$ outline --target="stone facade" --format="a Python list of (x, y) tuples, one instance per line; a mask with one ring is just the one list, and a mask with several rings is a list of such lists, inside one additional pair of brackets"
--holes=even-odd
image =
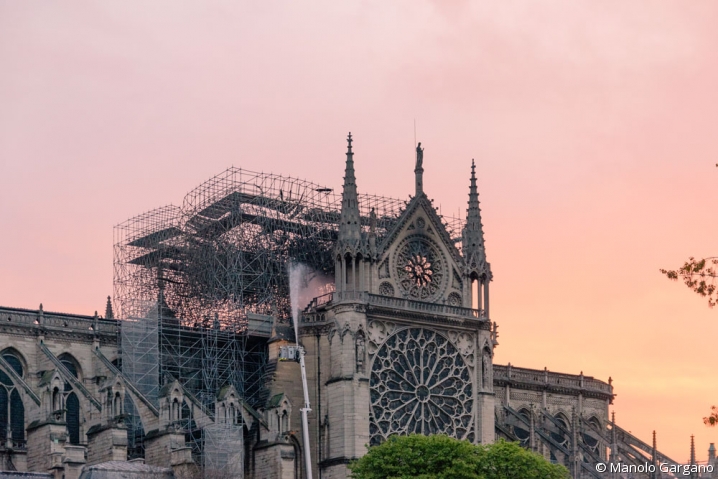
[[(379, 239), (376, 214), (360, 217), (351, 134), (348, 143), (339, 228), (333, 255), (335, 274), (333, 292), (314, 298), (299, 316), (298, 336), (275, 316), (270, 334), (262, 336), (267, 362), (262, 378), (265, 398), (256, 409), (249, 406), (231, 385), (224, 385), (216, 396), (197, 398), (178, 379), (157, 376), (153, 398), (141, 394), (141, 388), (121, 372), (118, 340), (123, 321), (34, 310), (0, 308), (0, 404), (7, 409), (0, 431), (6, 431), (0, 447), (4, 459), (0, 469), (46, 473), (55, 478), (98, 477), (116, 470), (131, 474), (143, 468), (122, 465), (128, 458), (128, 399), (142, 427), (145, 469), (164, 476), (304, 479), (305, 449), (300, 411), (305, 405), (299, 364), (287, 355), (299, 343), (305, 354), (310, 410), (308, 414), (311, 466), (314, 478), (347, 479), (347, 464), (365, 454), (368, 445), (378, 444), (397, 433), (445, 434), (474, 443), (489, 443), (500, 437), (521, 442), (524, 446), (570, 468), (573, 478), (596, 477), (587, 465), (598, 460), (640, 460), (674, 462), (616, 425), (608, 410), (614, 396), (612, 385), (590, 377), (493, 364), (494, 350), (498, 343), (497, 325), (491, 320), (489, 287), (493, 277), (486, 253), (473, 163), (471, 168), (467, 217), (458, 248), (423, 189), (423, 149), (416, 147), (415, 193), (394, 225)], [(201, 433), (202, 455), (193, 450), (187, 434)], [(158, 311), (154, 322), (168, 320)]]

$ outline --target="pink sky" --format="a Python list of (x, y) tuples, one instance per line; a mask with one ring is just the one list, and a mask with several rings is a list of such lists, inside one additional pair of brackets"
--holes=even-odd
[(425, 150), (425, 190), (447, 213), (465, 209), (471, 158), (476, 158), (489, 261), (493, 267), (492, 316), (501, 326), (497, 362), (614, 379), (617, 422), (648, 442), (655, 428), (660, 449), (677, 460), (688, 460), (690, 434), (695, 434), (699, 459), (705, 460), (708, 442), (718, 442), (718, 430), (705, 428), (701, 420), (718, 401), (716, 374), (718, 316), (700, 297), (659, 275), (658, 268), (679, 266), (688, 256), (718, 255), (716, 212), (718, 94), (718, 6), (716, 2), (611, 1), (493, 2), (447, 1), (177, 2), (0, 2), (0, 301), (1, 305), (88, 314), (104, 308), (105, 297), (112, 292), (112, 226), (135, 215), (168, 203), (180, 204), (185, 192), (229, 166), (293, 175), (337, 188), (341, 185), (346, 132), (353, 131), (358, 185), (362, 192), (407, 197), (413, 186), (413, 121)]

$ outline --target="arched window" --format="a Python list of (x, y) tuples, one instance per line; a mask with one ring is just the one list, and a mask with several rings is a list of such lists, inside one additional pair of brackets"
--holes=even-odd
[[(555, 416), (555, 420), (558, 425), (557, 430), (550, 433), (551, 438), (566, 449), (570, 449), (570, 428), (568, 419), (562, 414), (560, 413)], [(561, 458), (557, 457), (552, 450), (551, 457), (552, 462), (560, 463), (568, 467), (569, 463), (569, 458), (568, 456)]]
[[(520, 442), (523, 447), (528, 447), (530, 442), (530, 426), (523, 421), (517, 420), (513, 427), (513, 432), (516, 437)], [(517, 412), (522, 417), (530, 424), (530, 418), (531, 412), (527, 409), (523, 408)]]
[(52, 403), (53, 413), (54, 411), (58, 411), (63, 408), (62, 407), (61, 395), (59, 390), (56, 386), (53, 390), (52, 395)]
[(66, 398), (66, 421), (70, 444), (76, 445), (80, 445), (80, 406), (78, 398), (74, 392), (70, 392)]
[(113, 406), (113, 414), (114, 416), (118, 416), (122, 414), (122, 405), (121, 396), (119, 392), (116, 392), (114, 397)]
[[(81, 414), (79, 400), (70, 382), (66, 381), (64, 385), (64, 401), (60, 401), (59, 407), (55, 410), (63, 408), (62, 402), (64, 402), (65, 416), (70, 444), (77, 445), (81, 444), (80, 431)], [(81, 379), (79, 365), (73, 356), (67, 353), (64, 353), (57, 357), (70, 374), (77, 379)], [(52, 404), (55, 405), (55, 399)], [(53, 397), (55, 393), (53, 390)]]
[[(5, 386), (5, 377), (9, 380), (4, 372), (0, 371), (0, 382), (2, 382), (2, 386), (0, 386), (0, 434), (6, 431), (7, 426), (9, 418), (9, 396), (8, 391)], [(4, 438), (0, 438), (0, 442), (1, 440)]]
[(126, 394), (124, 400), (124, 406), (123, 410), (127, 412), (127, 418), (125, 422), (127, 426), (127, 436), (128, 440), (127, 455), (128, 460), (145, 457), (145, 450), (144, 446), (145, 432), (137, 410), (132, 400), (131, 395)]
[(284, 433), (289, 431), (289, 419), (288, 414), (286, 410), (284, 410), (281, 416), (281, 428), (280, 432)]
[(171, 421), (178, 421), (180, 418), (180, 412), (178, 399), (175, 398), (172, 403), (171, 410)]
[[(66, 369), (70, 372), (70, 374), (76, 378), (80, 378), (79, 372), (79, 368), (77, 362), (71, 355), (67, 353), (62, 353), (58, 358)], [(68, 392), (72, 391), (72, 387), (70, 383), (66, 381), (64, 391)]]
[(230, 415), (229, 419), (231, 424), (236, 424), (236, 412), (234, 404), (230, 404)]
[[(16, 446), (22, 447), (25, 443), (24, 414), (24, 405), (15, 385), (10, 377), (4, 371), (0, 370), (0, 431), (2, 431), (2, 439), (5, 439), (4, 433), (9, 430), (12, 439)], [(23, 364), (18, 357), (8, 352), (4, 352), (2, 356), (16, 374), (23, 378), (24, 372)]]
[(24, 373), (22, 363), (14, 354), (3, 354), (3, 358), (13, 369), (20, 377), (24, 377)]

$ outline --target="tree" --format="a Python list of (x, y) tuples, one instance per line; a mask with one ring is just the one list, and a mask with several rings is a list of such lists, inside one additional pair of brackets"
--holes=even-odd
[[(716, 286), (716, 279), (718, 275), (714, 267), (718, 264), (718, 257), (710, 257), (697, 260), (691, 256), (688, 261), (680, 268), (676, 270), (670, 270), (660, 269), (661, 273), (666, 275), (670, 279), (675, 281), (680, 277), (686, 285), (699, 295), (708, 298), (708, 304), (710, 308), (714, 307), (718, 300)], [(702, 418), (705, 424), (712, 427), (718, 425), (718, 408), (712, 405), (711, 413), (708, 417)]]
[(394, 436), (380, 445), (369, 448), (368, 453), (363, 457), (349, 465), (353, 478), (358, 479), (560, 479), (569, 478), (568, 471), (562, 466), (552, 464), (539, 455), (523, 449), (516, 443), (509, 443), (502, 440), (491, 445), (475, 445), (443, 435), (426, 436), (413, 434), (408, 436)]
[(562, 479), (569, 478), (568, 470), (563, 466), (551, 463), (542, 456), (522, 448), (518, 443), (499, 440), (498, 442), (488, 445), (479, 447), (479, 476), (488, 479)]
[(705, 424), (708, 426), (714, 427), (714, 426), (718, 425), (718, 407), (714, 406), (712, 406), (711, 410), (711, 414), (703, 419)]
[(689, 257), (689, 261), (685, 262), (683, 266), (675, 270), (670, 270), (660, 269), (661, 273), (666, 275), (670, 279), (675, 281), (681, 278), (685, 284), (700, 296), (708, 298), (708, 304), (711, 308), (715, 306), (717, 300), (716, 279), (718, 276), (715, 267), (718, 263), (718, 257), (710, 257), (697, 260), (693, 257)]

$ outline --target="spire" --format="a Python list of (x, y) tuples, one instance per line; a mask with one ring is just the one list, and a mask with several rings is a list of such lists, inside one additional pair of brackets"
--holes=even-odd
[(348, 145), (342, 198), (341, 219), (339, 229), (339, 240), (358, 241), (360, 238), (361, 227), (355, 174), (354, 169), (351, 132), (347, 139)]
[(467, 262), (467, 266), (480, 277), (484, 273), (490, 280), (491, 276), (490, 268), (486, 261), (486, 257), (483, 228), (479, 203), (474, 160), (472, 159), (471, 173), (466, 223), (463, 232), (463, 255)]
[[(652, 464), (656, 465), (657, 463), (657, 445), (656, 432), (657, 431), (653, 430), (652, 449), (651, 454), (651, 458)], [(650, 477), (655, 478), (655, 474), (654, 474)]]
[(105, 314), (105, 319), (114, 319), (114, 314), (110, 296), (108, 296), (107, 299)]
[(415, 177), (415, 196), (418, 197), (423, 195), (423, 153), (424, 149), (420, 147), (422, 146), (420, 141), (417, 146), (416, 151)]
[(469, 198), (468, 203), (466, 228), (468, 243), (464, 246), (473, 249), (479, 249), (483, 254), (485, 259), (483, 228), (480, 211), (475, 171), (475, 163), (472, 158)]

